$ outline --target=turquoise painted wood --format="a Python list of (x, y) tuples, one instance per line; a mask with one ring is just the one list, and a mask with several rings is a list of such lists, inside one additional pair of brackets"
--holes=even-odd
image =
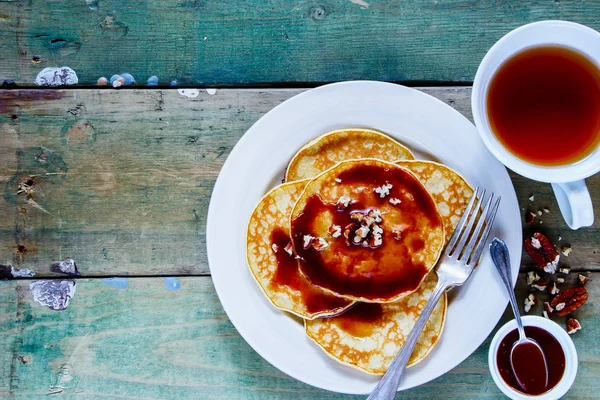
[[(179, 95), (176, 89), (102, 90), (98, 89), (52, 90), (27, 90), (0, 90), (0, 252), (0, 264), (33, 270), (37, 277), (57, 276), (50, 271), (51, 263), (74, 258), (83, 276), (139, 275), (201, 275), (209, 273), (205, 241), (206, 215), (213, 185), (225, 159), (238, 140), (253, 123), (275, 106), (303, 91), (299, 89), (219, 89), (213, 96), (203, 90), (193, 99)], [(593, 227), (571, 231), (561, 217), (549, 184), (530, 181), (513, 173), (512, 177), (520, 207), (534, 212), (546, 207), (551, 211), (538, 219), (535, 225), (522, 224), (526, 235), (541, 229), (556, 244), (573, 244), (572, 254), (561, 261), (577, 270), (600, 270), (598, 235), (600, 231), (600, 208), (596, 206), (596, 221)], [(447, 87), (421, 89), (470, 117), (470, 88)], [(600, 205), (600, 174), (587, 180), (593, 201)], [(525, 254), (522, 262), (526, 269), (533, 263)], [(535, 202), (527, 200), (533, 193)]]
[(0, 2), (0, 79), (13, 79), (22, 84), (32, 84), (38, 72), (44, 67), (68, 65), (76, 71), (82, 84), (95, 84), (99, 77), (125, 72), (131, 72), (138, 81), (144, 84), (150, 75), (157, 75), (161, 83), (167, 85), (173, 80), (185, 85), (246, 85), (296, 83), (317, 83), (356, 79), (420, 82), (471, 82), (482, 56), (494, 42), (510, 30), (526, 23), (546, 19), (562, 19), (576, 21), (600, 30), (600, 3), (596, 1), (545, 1), (387, 0), (304, 0), (292, 2), (281, 0), (254, 1), (142, 0), (31, 0)]
[[(128, 278), (128, 289), (120, 290), (99, 279), (81, 279), (77, 281), (75, 295), (66, 311), (53, 311), (34, 302), (25, 281), (0, 282), (0, 397), (20, 400), (47, 399), (49, 394), (70, 399), (118, 398), (123, 399), (315, 399), (361, 399), (365, 397), (340, 395), (310, 387), (283, 374), (266, 362), (245, 343), (225, 316), (209, 277), (187, 277), (179, 279), (181, 289), (169, 291), (163, 278)], [(398, 395), (396, 399), (503, 399), (488, 373), (487, 360), (488, 340), (471, 357), (447, 374), (423, 386)], [(599, 273), (595, 273), (589, 285), (590, 301), (576, 313), (584, 328), (573, 337), (581, 360), (576, 383), (565, 399), (597, 398), (600, 387), (600, 347), (597, 339), (600, 332)], [(520, 303), (527, 290), (522, 274), (516, 292)], [(542, 307), (537, 307), (531, 312), (539, 315)], [(502, 322), (511, 316), (506, 312)]]

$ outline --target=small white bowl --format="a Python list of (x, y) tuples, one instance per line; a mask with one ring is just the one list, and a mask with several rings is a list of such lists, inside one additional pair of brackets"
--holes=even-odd
[(527, 395), (514, 389), (504, 382), (497, 368), (496, 358), (499, 346), (502, 340), (509, 333), (518, 327), (513, 319), (500, 328), (493, 338), (489, 348), (488, 363), (493, 380), (498, 387), (505, 395), (514, 400), (553, 400), (558, 399), (565, 395), (572, 385), (576, 377), (578, 365), (578, 358), (574, 344), (571, 338), (565, 330), (558, 324), (548, 319), (537, 316), (522, 316), (523, 326), (532, 326), (544, 329), (557, 339), (562, 347), (565, 357), (565, 370), (561, 379), (552, 389), (540, 395), (535, 396), (531, 395)]

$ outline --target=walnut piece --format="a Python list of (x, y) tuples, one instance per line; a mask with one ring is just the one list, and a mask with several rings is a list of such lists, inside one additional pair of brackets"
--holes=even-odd
[(273, 243), (271, 246), (272, 249), (274, 253), (277, 253), (279, 250), (279, 246), (277, 244)]
[(556, 285), (556, 282), (554, 282), (550, 290), (550, 294), (552, 295), (556, 295), (561, 292), (560, 291)]
[(401, 200), (397, 198), (392, 198), (388, 201), (393, 205), (397, 205), (401, 203)]

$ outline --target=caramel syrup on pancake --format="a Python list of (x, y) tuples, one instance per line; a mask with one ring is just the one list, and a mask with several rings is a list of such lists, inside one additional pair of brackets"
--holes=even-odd
[(334, 318), (333, 320), (340, 328), (351, 335), (357, 337), (366, 337), (372, 335), (376, 328), (375, 322), (381, 319), (383, 314), (383, 310), (381, 304), (375, 303), (357, 303), (342, 314)]
[(540, 346), (545, 354), (548, 370), (548, 382), (547, 386), (535, 382), (537, 367), (536, 369), (535, 358), (530, 357), (524, 352), (520, 358), (516, 353), (515, 366), (520, 371), (519, 376), (522, 381), (530, 383), (525, 391), (518, 383), (512, 370), (511, 365), (510, 356), (513, 344), (518, 340), (518, 332), (516, 329), (507, 334), (502, 340), (497, 351), (497, 366), (502, 379), (515, 390), (531, 395), (539, 395), (553, 388), (562, 378), (565, 368), (565, 356), (562, 347), (556, 338), (545, 330), (537, 327), (528, 326), (524, 327), (527, 336), (535, 340)]
[(589, 155), (600, 143), (600, 70), (594, 63), (581, 53), (565, 47), (553, 46), (542, 46), (527, 49), (508, 59), (496, 72), (490, 83), (487, 96), (487, 113), (492, 130), (500, 142), (516, 156), (528, 162), (541, 165), (563, 165), (578, 161)]
[(270, 243), (277, 245), (279, 249), (275, 254), (277, 261), (277, 266), (270, 283), (271, 285), (286, 286), (296, 290), (300, 291), (302, 298), (308, 312), (313, 313), (317, 313), (344, 307), (350, 303), (348, 300), (327, 294), (320, 289), (314, 287), (299, 273), (297, 261), (294, 256), (290, 256), (284, 249), (290, 241), (289, 235), (281, 228), (276, 228), (271, 232), (270, 239)]
[[(342, 185), (351, 184), (355, 187), (359, 186), (362, 190), (355, 190), (353, 202), (343, 210), (338, 210), (335, 204), (324, 203), (319, 195), (314, 194), (309, 197), (303, 210), (291, 223), (292, 240), (298, 256), (300, 256), (299, 265), (302, 272), (313, 284), (327, 288), (337, 293), (370, 299), (390, 298), (400, 293), (415, 291), (428, 271), (426, 266), (412, 260), (411, 253), (422, 249), (426, 243), (418, 236), (422, 227), (438, 228), (442, 223), (435, 204), (426, 190), (415, 177), (401, 169), (389, 169), (371, 165), (359, 164), (339, 174)], [(303, 235), (315, 233), (314, 225), (318, 217), (326, 213), (333, 215), (333, 224), (345, 227), (351, 222), (350, 214), (354, 212), (376, 209), (389, 202), (390, 198), (403, 198), (402, 191), (408, 192), (412, 196), (412, 200), (405, 200), (398, 206), (406, 223), (401, 226), (403, 240), (394, 240), (392, 232), (395, 226), (383, 216), (383, 243), (380, 247), (372, 248), (346, 244), (343, 236), (336, 238), (329, 236), (325, 238), (329, 243), (329, 247), (321, 252), (311, 249), (303, 250)], [(392, 184), (390, 194), (383, 199), (373, 190), (386, 183)], [(366, 260), (377, 267), (371, 270), (356, 268)], [(327, 252), (334, 255), (325, 260), (322, 254)]]

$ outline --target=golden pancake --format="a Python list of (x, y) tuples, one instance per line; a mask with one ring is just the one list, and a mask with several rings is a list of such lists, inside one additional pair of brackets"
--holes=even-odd
[(307, 319), (338, 314), (351, 305), (351, 301), (331, 295), (312, 285), (299, 273), (297, 263), (291, 249), (289, 223), (291, 212), (296, 201), (300, 196), (308, 181), (300, 181), (280, 185), (267, 193), (262, 199), (254, 210), (249, 222), (247, 233), (247, 260), (252, 274), (265, 294), (276, 307)]
[[(395, 303), (383, 304), (377, 310), (377, 304), (359, 303), (342, 315), (332, 318), (305, 322), (307, 335), (336, 360), (370, 373), (383, 374), (387, 369), (402, 345), (428, 299), (437, 281), (436, 274), (432, 271), (416, 292)], [(410, 169), (422, 182), (435, 200), (442, 218), (447, 238), (451, 235), (473, 193), (472, 188), (460, 175), (444, 165), (427, 161), (408, 161), (397, 163)], [(417, 344), (409, 362), (409, 366), (421, 361), (437, 343), (443, 329), (447, 302), (445, 294), (434, 310)]]
[(444, 243), (444, 228), (435, 204), (431, 196), (417, 178), (408, 170), (395, 164), (373, 159), (361, 159), (342, 162), (309, 182), (293, 209), (291, 216), (291, 236), (300, 271), (312, 284), (345, 298), (353, 300), (382, 303), (395, 301), (417, 290), (422, 281), (436, 263)]
[(403, 161), (397, 162), (397, 164), (410, 170), (418, 178), (428, 191), (434, 200), (443, 222), (446, 234), (446, 241), (449, 239), (456, 225), (460, 219), (468, 202), (473, 194), (473, 190), (461, 175), (444, 165), (430, 161), (412, 160), (414, 161)]
[[(329, 355), (337, 361), (372, 374), (384, 374), (406, 339), (428, 300), (437, 282), (437, 276), (432, 271), (423, 282), (417, 291), (396, 302), (384, 304), (370, 303), (358, 303), (340, 316), (330, 318), (305, 321), (306, 334)], [(446, 295), (436, 306), (417, 343), (408, 364), (413, 365), (420, 361), (431, 351), (438, 340), (443, 329), (446, 312)]]
[(400, 160), (411, 160), (415, 158), (407, 148), (383, 133), (368, 129), (356, 128), (333, 131), (325, 134), (308, 143), (297, 152), (290, 162), (286, 171), (285, 181), (291, 181), (312, 178), (342, 161), (353, 159), (373, 158), (392, 162)]

